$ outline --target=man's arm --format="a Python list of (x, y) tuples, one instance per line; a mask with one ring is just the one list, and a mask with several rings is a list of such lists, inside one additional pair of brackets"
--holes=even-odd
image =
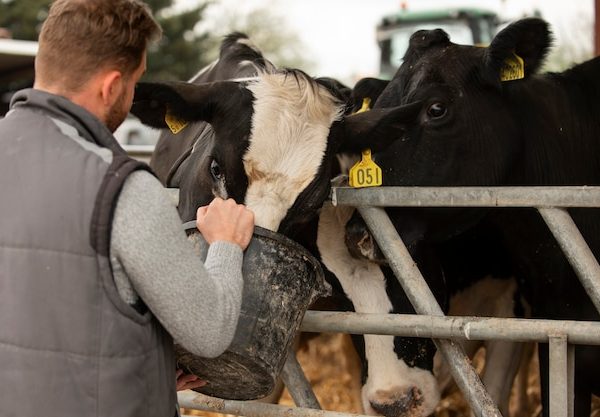
[[(134, 289), (175, 340), (191, 352), (206, 357), (218, 356), (229, 346), (234, 334), (240, 309), (243, 281), (241, 270), (243, 254), (239, 244), (216, 240), (210, 245), (205, 263), (195, 254), (181, 227), (181, 221), (174, 206), (170, 201), (159, 181), (145, 171), (134, 173), (126, 180), (115, 210), (111, 242), (111, 258), (118, 261), (131, 282)], [(215, 214), (206, 214), (208, 222), (215, 227)]]

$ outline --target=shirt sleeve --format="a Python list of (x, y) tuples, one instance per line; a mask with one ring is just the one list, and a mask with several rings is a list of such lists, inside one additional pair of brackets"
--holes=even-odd
[(209, 247), (205, 264), (195, 252), (183, 229), (174, 203), (158, 180), (146, 171), (139, 171), (131, 174), (126, 181), (118, 199), (112, 224), (111, 247), (111, 259), (119, 263), (134, 290), (177, 342), (192, 353), (204, 357), (215, 357), (224, 352), (232, 341), (240, 312), (243, 284), (242, 269), (243, 251), (238, 245), (227, 242), (215, 242)]

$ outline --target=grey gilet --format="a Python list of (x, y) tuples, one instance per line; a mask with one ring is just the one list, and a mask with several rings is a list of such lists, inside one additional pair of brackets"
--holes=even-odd
[(116, 199), (128, 174), (143, 167), (127, 157), (103, 124), (84, 109), (61, 97), (35, 90), (22, 90), (13, 97), (10, 111), (0, 124), (0, 311), (0, 416), (36, 415), (42, 410), (46, 416), (171, 417), (176, 403), (172, 338), (150, 311), (141, 315), (119, 297), (113, 278), (109, 258), (111, 225)]

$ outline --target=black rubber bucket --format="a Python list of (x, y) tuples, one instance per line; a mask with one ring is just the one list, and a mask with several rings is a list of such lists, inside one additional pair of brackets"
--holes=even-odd
[[(317, 297), (330, 294), (329, 286), (325, 282), (320, 264), (305, 248), (284, 236), (260, 227), (255, 227), (254, 235), (244, 255), (243, 268), (244, 284), (241, 311), (234, 338), (229, 348), (219, 357), (211, 359), (199, 357), (190, 353), (176, 343), (175, 350), (179, 367), (185, 371), (194, 374), (207, 381), (207, 385), (195, 390), (204, 394), (224, 399), (249, 400), (265, 397), (273, 390), (295, 336), (307, 309)], [(193, 240), (204, 260), (208, 246), (194, 225), (189, 238)]]

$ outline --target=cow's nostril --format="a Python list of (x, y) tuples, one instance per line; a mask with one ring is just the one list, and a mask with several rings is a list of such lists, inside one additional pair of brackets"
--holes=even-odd
[(377, 399), (369, 401), (373, 409), (378, 413), (386, 417), (424, 417), (421, 413), (420, 407), (423, 403), (423, 396), (421, 391), (416, 387), (411, 387), (410, 389), (400, 392), (377, 392)]

